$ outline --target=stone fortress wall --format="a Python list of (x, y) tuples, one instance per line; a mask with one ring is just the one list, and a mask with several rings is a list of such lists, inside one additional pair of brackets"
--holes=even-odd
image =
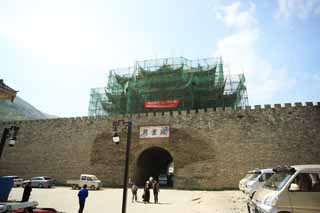
[[(110, 117), (84, 117), (26, 121), (6, 122), (0, 123), (0, 131), (12, 125), (20, 126), (18, 139), (19, 143), (13, 148), (6, 146), (0, 161), (0, 175), (18, 175), (25, 178), (46, 175), (54, 177), (58, 182), (63, 183), (68, 179), (78, 179), (81, 173), (96, 174), (108, 186), (120, 186), (123, 181), (123, 176), (125, 153), (125, 132), (120, 135), (123, 141), (118, 145), (112, 144), (112, 121), (118, 119), (133, 119), (133, 134), (130, 158), (130, 176), (134, 177), (138, 159), (140, 154), (149, 147), (160, 147), (168, 151), (174, 160), (174, 188), (197, 189), (218, 189), (237, 188), (239, 179), (244, 176), (247, 171), (258, 167), (262, 168), (271, 167), (283, 164), (320, 164), (320, 103), (308, 102), (304, 104), (266, 105), (262, 106), (258, 105), (253, 108), (239, 109), (223, 108), (195, 110), (189, 111), (125, 115)], [(160, 125), (168, 123), (171, 127), (171, 139), (153, 139), (143, 140), (139, 139), (139, 125)]]

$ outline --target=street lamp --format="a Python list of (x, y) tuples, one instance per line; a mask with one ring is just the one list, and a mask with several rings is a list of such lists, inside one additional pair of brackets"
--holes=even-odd
[(127, 193), (128, 178), (129, 158), (131, 141), (132, 123), (132, 121), (116, 120), (118, 121), (113, 121), (113, 132), (112, 139), (113, 143), (118, 144), (120, 143), (120, 139), (117, 128), (119, 125), (123, 125), (127, 126), (127, 139), (125, 165), (124, 177), (123, 188), (123, 192), (122, 209), (122, 213), (126, 213)]
[(12, 126), (9, 128), (5, 128), (2, 135), (0, 146), (0, 159), (2, 155), (2, 153), (5, 145), (6, 139), (10, 137), (9, 142), (8, 142), (10, 147), (13, 147), (15, 145), (16, 141), (16, 137), (18, 132), (20, 128), (16, 126)]

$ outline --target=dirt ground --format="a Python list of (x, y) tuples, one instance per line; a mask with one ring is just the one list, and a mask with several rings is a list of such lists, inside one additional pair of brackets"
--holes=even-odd
[[(170, 212), (177, 213), (181, 212), (188, 213), (210, 213), (214, 212), (229, 213), (237, 213), (246, 212), (246, 199), (242, 192), (238, 191), (191, 191), (164, 189), (160, 189), (159, 196), (159, 204), (153, 204), (153, 195), (151, 192), (151, 204), (146, 204), (142, 203), (141, 200), (143, 190), (139, 188), (138, 195), (138, 203), (131, 203), (131, 192), (129, 189), (128, 192), (127, 213), (151, 213)], [(31, 194), (30, 201), (35, 200), (39, 202), (39, 207), (51, 207), (63, 212), (72, 213), (76, 213), (78, 209), (77, 190), (72, 190), (68, 187), (57, 187), (49, 189), (40, 189), (34, 188)], [(122, 198), (122, 189), (107, 189), (109, 188), (97, 191), (89, 191), (89, 196), (85, 205), (84, 212), (89, 213), (108, 212), (112, 213), (121, 212)], [(15, 188), (10, 192), (9, 200), (20, 200), (23, 192), (23, 188)]]

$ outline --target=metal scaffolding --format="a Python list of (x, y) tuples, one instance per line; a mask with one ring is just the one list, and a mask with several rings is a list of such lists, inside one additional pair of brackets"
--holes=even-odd
[(189, 60), (180, 56), (179, 58), (168, 58), (151, 60), (137, 61), (133, 67), (121, 69), (110, 70), (106, 87), (102, 88), (95, 88), (91, 90), (88, 115), (91, 116), (133, 113), (156, 112), (176, 110), (185, 110), (206, 108), (219, 107), (243, 107), (248, 105), (248, 101), (245, 83), (245, 78), (243, 74), (233, 75), (224, 75), (224, 66), (221, 58), (210, 58), (194, 60)]

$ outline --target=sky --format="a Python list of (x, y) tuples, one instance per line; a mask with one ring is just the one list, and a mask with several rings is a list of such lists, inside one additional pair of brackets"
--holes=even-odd
[(116, 68), (133, 66), (136, 60), (183, 56), (190, 59), (213, 57), (222, 57), (231, 74), (245, 73), (249, 105), (303, 102), (307, 101), (318, 102), (320, 87), (320, 0), (262, 0), (243, 1), (217, 0), (87, 0), (0, 0), (0, 77), (9, 86), (19, 91), (18, 95), (43, 112), (62, 117), (87, 116), (91, 88), (102, 87), (106, 85), (108, 70)]

